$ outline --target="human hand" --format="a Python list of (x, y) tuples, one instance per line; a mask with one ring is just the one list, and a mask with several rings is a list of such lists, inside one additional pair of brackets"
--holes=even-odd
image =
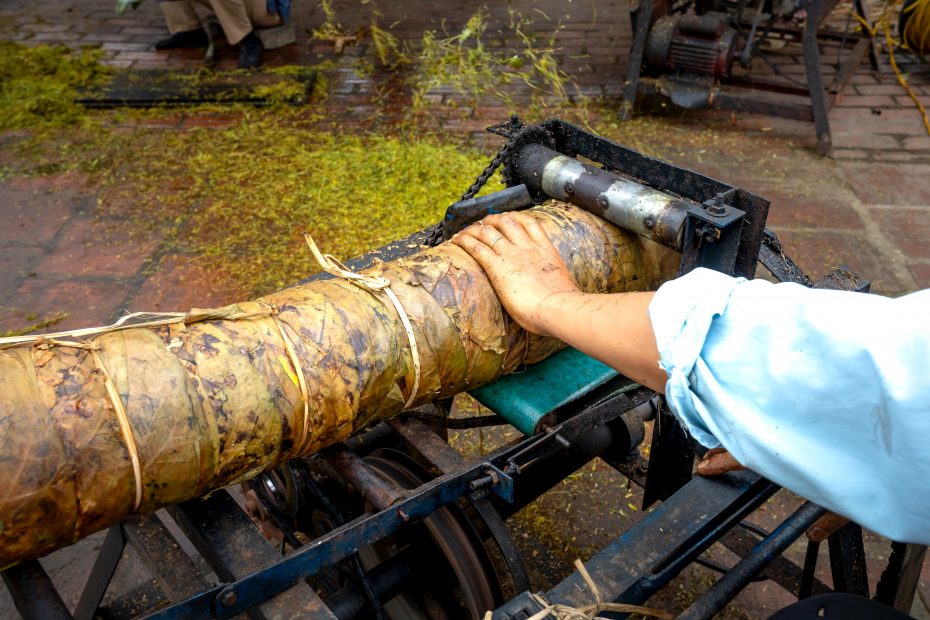
[[(746, 469), (728, 451), (722, 448), (715, 448), (708, 451), (698, 464), (697, 471), (698, 475), (709, 476), (720, 475), (728, 472)], [(827, 512), (816, 521), (806, 532), (809, 540), (819, 543), (826, 539), (849, 521), (847, 518), (832, 512)]]
[(451, 241), (469, 253), (484, 269), (504, 308), (519, 325), (528, 331), (543, 335), (552, 335), (552, 330), (547, 326), (548, 308), (561, 295), (578, 293), (577, 285), (558, 252), (539, 223), (531, 217), (521, 212), (487, 216), (454, 236)]
[(701, 461), (697, 464), (697, 474), (704, 476), (714, 476), (719, 475), (733, 471), (737, 471), (745, 469), (728, 451), (722, 448), (711, 448), (705, 455)]

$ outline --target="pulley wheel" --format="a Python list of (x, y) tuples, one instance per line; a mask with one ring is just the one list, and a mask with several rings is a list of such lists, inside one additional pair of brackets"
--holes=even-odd
[[(405, 528), (393, 537), (379, 542), (359, 551), (359, 558), (367, 571), (387, 559), (404, 546), (411, 546), (419, 560), (428, 566), (418, 566), (417, 576), (406, 590), (383, 606), (393, 620), (478, 620), (503, 602), (498, 576), (481, 539), (461, 508), (455, 503), (438, 509), (418, 523)], [(418, 464), (405, 454), (396, 450), (382, 449), (363, 460), (387, 480), (404, 489), (413, 489), (427, 482), (430, 477)]]

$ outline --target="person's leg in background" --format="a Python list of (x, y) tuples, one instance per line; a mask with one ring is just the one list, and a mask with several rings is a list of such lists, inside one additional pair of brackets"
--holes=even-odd
[(229, 43), (240, 46), (239, 61), (239, 68), (253, 68), (261, 65), (262, 55), (262, 43), (254, 31), (254, 27), (270, 27), (280, 24), (280, 20), (276, 14), (269, 14), (264, 0), (207, 0), (210, 6), (216, 15), (219, 22)]
[(166, 22), (170, 35), (154, 44), (156, 49), (170, 49), (188, 47), (206, 47), (208, 43), (208, 37), (195, 11), (191, 0), (160, 0), (159, 4)]

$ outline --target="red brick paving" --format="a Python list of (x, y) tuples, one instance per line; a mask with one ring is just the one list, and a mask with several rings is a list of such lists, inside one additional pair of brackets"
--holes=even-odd
[[(885, 64), (880, 74), (864, 64), (852, 77), (831, 114), (835, 160), (812, 157), (813, 131), (811, 124), (761, 116), (733, 115), (729, 135), (740, 135), (742, 156), (710, 141), (699, 148), (684, 146), (672, 160), (741, 185), (773, 200), (769, 223), (780, 233), (790, 253), (815, 277), (843, 263), (872, 280), (877, 291), (896, 295), (930, 284), (930, 144), (917, 111)], [(126, 309), (172, 310), (227, 303), (239, 297), (236, 292), (222, 289), (188, 257), (167, 252), (158, 238), (132, 238), (122, 220), (96, 217), (95, 198), (78, 174), (7, 178), (0, 183), (4, 219), (0, 240), (0, 328), (17, 329), (64, 309), (71, 315), (53, 328), (79, 327), (108, 320)], [(155, 0), (148, 0), (139, 10), (116, 17), (110, 0), (6, 0), (0, 8), (0, 39), (101, 46), (107, 63), (119, 68), (192, 67), (200, 63), (201, 51), (154, 52), (153, 43), (165, 31)], [(618, 97), (625, 77), (629, 32), (625, 0), (564, 2), (514, 2), (509, 5), (534, 18), (541, 39), (557, 31), (558, 59), (588, 95)], [(323, 23), (317, 4), (299, 0), (295, 10), (298, 44), (265, 53), (268, 65), (330, 63), (327, 110), (347, 128), (377, 129), (377, 123), (391, 124), (407, 112), (404, 94), (391, 89), (387, 108), (376, 101), (380, 89), (397, 79), (378, 70), (373, 78), (356, 75), (356, 58), (371, 54), (367, 39), (338, 56), (329, 42), (311, 42), (307, 30)], [(418, 40), (426, 28), (457, 31), (479, 5), (446, 1), (428, 6), (412, 2), (378, 3), (382, 23), (404, 42)], [(482, 127), (507, 115), (500, 104), (462, 105), (448, 89), (436, 89), (425, 121), (452, 137), (483, 136)], [(176, 117), (136, 121), (121, 127), (171, 130), (235, 123), (236, 115), (191, 116), (181, 112)], [(761, 617), (787, 600), (767, 584), (755, 585), (738, 598), (738, 607), (752, 617)], [(343, 25), (350, 31), (370, 23), (372, 4), (338, 0), (333, 4)], [(488, 46), (519, 46), (518, 42), (491, 33), (507, 22), (505, 3), (492, 3)], [(902, 60), (921, 102), (930, 106), (930, 71)], [(783, 136), (788, 146), (767, 149), (747, 160), (753, 144), (767, 134)], [(783, 515), (794, 506), (791, 497), (767, 505), (770, 515)], [(235, 49), (221, 47), (221, 67), (235, 65)], [(881, 558), (885, 542), (870, 538), (870, 558)], [(675, 585), (703, 583), (700, 569)], [(784, 67), (789, 75), (801, 77), (804, 69), (797, 64)], [(681, 131), (695, 135), (701, 128), (694, 121)], [(548, 22), (531, 9), (541, 8), (553, 20)], [(11, 157), (0, 146), (0, 163)], [(702, 113), (717, 119), (729, 116)]]
[(128, 221), (84, 216), (79, 216), (71, 219), (61, 234), (55, 247), (36, 267), (36, 271), (46, 274), (81, 276), (110, 276), (128, 278), (136, 274), (160, 246), (161, 239), (153, 237), (148, 230), (142, 239)]

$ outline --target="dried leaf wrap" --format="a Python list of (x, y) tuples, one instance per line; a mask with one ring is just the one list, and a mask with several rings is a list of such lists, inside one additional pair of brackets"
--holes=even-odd
[[(394, 309), (376, 296), (344, 280), (326, 280), (290, 288), (257, 300), (208, 311), (192, 310), (185, 323), (110, 332), (91, 338), (117, 389), (130, 422), (141, 462), (143, 491), (140, 513), (189, 499), (249, 477), (293, 457), (311, 454), (401, 410), (414, 379), (409, 342)], [(101, 371), (88, 350), (65, 346), (21, 345), (0, 351), (0, 476), (0, 567), (44, 554), (122, 520), (133, 510), (136, 488), (130, 457)], [(505, 314), (481, 268), (458, 246), (444, 244), (379, 267), (411, 318), (423, 367), (416, 405), (450, 396), (491, 381), (525, 363), (539, 361), (563, 346), (557, 341), (527, 334)], [(674, 254), (569, 205), (554, 203), (531, 210), (554, 242), (582, 289), (591, 292), (649, 290), (673, 275), (678, 261)], [(272, 305), (293, 343), (309, 392), (309, 428), (304, 428), (304, 408), (296, 372), (275, 319), (267, 312)], [(254, 318), (229, 320), (222, 318), (254, 313)]]

